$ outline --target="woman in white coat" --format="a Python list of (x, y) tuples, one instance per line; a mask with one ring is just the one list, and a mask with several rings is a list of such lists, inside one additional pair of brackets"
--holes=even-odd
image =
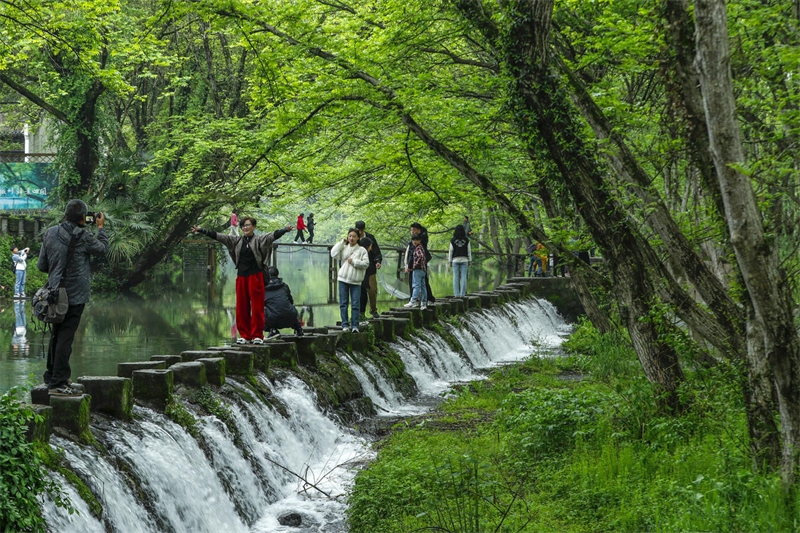
[[(339, 301), (342, 328), (346, 332), (351, 331), (355, 333), (359, 332), (360, 297), (361, 285), (369, 263), (368, 251), (358, 244), (359, 234), (357, 230), (352, 228), (345, 239), (336, 243), (331, 250), (331, 256), (342, 262), (337, 277), (338, 281)], [(348, 319), (348, 303), (350, 307), (350, 316)]]

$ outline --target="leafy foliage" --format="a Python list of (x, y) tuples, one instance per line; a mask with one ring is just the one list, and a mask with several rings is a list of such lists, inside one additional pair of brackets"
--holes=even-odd
[(0, 396), (0, 530), (25, 532), (30, 531), (45, 531), (45, 525), (39, 504), (39, 494), (48, 493), (59, 506), (71, 508), (63, 498), (57, 485), (47, 477), (33, 445), (27, 441), (27, 424), (41, 417), (21, 405), (16, 398), (19, 390), (15, 388)]

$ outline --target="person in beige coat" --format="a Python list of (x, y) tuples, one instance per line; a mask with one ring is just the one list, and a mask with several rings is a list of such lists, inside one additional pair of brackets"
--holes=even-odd
[[(331, 251), (331, 257), (338, 259), (342, 263), (337, 275), (339, 294), (339, 302), (342, 328), (346, 332), (351, 331), (355, 333), (359, 333), (360, 301), (361, 284), (364, 278), (369, 262), (368, 251), (358, 244), (359, 232), (353, 228), (348, 231), (347, 237), (334, 245)], [(348, 318), (348, 304), (352, 310)]]

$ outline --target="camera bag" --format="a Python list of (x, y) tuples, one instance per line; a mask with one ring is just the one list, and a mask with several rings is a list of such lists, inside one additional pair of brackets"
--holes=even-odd
[(63, 322), (69, 306), (67, 294), (64, 284), (65, 275), (76, 246), (77, 239), (74, 233), (71, 238), (67, 253), (67, 258), (57, 287), (53, 289), (50, 285), (50, 280), (41, 288), (37, 290), (32, 299), (33, 314), (36, 319), (44, 323), (59, 324)]

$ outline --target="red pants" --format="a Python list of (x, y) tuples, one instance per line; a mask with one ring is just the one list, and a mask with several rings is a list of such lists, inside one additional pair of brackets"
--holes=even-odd
[(258, 272), (257, 274), (236, 278), (235, 290), (236, 294), (236, 324), (240, 337), (249, 340), (256, 338), (262, 338), (265, 325), (264, 303), (265, 297), (265, 290), (263, 272)]

